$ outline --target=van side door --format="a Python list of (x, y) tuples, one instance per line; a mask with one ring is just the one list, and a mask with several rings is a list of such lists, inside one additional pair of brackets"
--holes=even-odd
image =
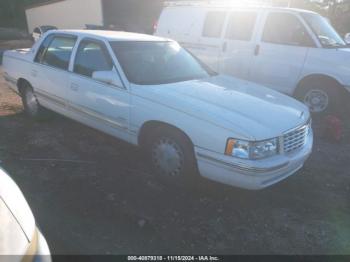
[[(105, 42), (96, 39), (86, 38), (81, 40), (75, 54), (71, 67), (72, 73), (69, 80), (68, 93), (68, 104), (70, 117), (87, 125), (124, 140), (129, 141), (129, 135), (128, 131), (129, 127), (130, 97), (129, 91), (122, 81)], [(117, 80), (117, 81), (108, 83), (93, 77), (96, 72), (104, 72)]]
[(255, 38), (256, 34), (256, 28), (260, 17), (257, 11), (234, 11), (229, 14), (229, 18), (224, 37), (224, 42), (220, 58), (220, 72), (229, 75), (244, 79), (248, 79), (249, 77), (252, 61), (254, 57), (254, 51), (256, 44)]
[(218, 71), (219, 67), (219, 56), (220, 56), (223, 44), (223, 30), (226, 22), (227, 16), (227, 12), (221, 11), (208, 11), (205, 16), (203, 23), (201, 35), (196, 43), (195, 41), (189, 45), (185, 45), (190, 51), (202, 61), (215, 71)]
[(310, 34), (303, 21), (296, 14), (279, 11), (271, 11), (265, 13), (265, 18), (264, 27), (260, 33), (260, 40), (255, 47), (253, 67), (250, 76), (251, 80), (288, 94), (292, 94), (296, 86), (305, 62), (309, 48), (316, 46)]

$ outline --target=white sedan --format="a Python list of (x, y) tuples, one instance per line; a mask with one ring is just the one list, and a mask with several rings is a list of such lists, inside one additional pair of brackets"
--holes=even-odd
[(6, 256), (8, 256), (8, 261), (22, 261), (45, 262), (51, 262), (50, 252), (46, 240), (37, 228), (32, 212), (19, 188), (11, 178), (0, 167), (0, 256), (2, 256), (2, 260), (7, 261)]
[(260, 189), (271, 185), (289, 176), (301, 168), (312, 151), (313, 136), (309, 111), (304, 105), (291, 98), (259, 85), (215, 73), (200, 62), (176, 42), (159, 37), (121, 32), (63, 30), (49, 32), (29, 50), (7, 51), (4, 56), (4, 65), (5, 77), (11, 87), (17, 91), (22, 97), (25, 110), (29, 116), (40, 117), (49, 109), (133, 144), (141, 146), (145, 149), (156, 174), (167, 182), (183, 184), (191, 181), (198, 174), (204, 177), (230, 185), (250, 189)]

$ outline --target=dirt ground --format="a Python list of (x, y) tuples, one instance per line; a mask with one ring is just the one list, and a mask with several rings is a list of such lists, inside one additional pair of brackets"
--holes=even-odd
[(194, 254), (350, 254), (350, 146), (349, 138), (338, 144), (333, 144), (317, 136), (311, 158), (299, 173), (272, 187), (261, 191), (247, 191), (229, 187), (203, 180), (198, 183), (198, 189), (190, 192), (165, 188), (152, 177), (142, 156), (136, 148), (67, 119), (59, 116), (47, 122), (33, 122), (23, 114), (20, 99), (5, 87), (3, 79), (0, 75), (0, 165), (7, 170), (22, 189), (36, 217), (37, 222), (47, 239), (53, 254)]

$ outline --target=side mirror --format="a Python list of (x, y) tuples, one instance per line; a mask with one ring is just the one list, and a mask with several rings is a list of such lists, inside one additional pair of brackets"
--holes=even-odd
[(120, 87), (124, 86), (123, 85), (118, 75), (115, 71), (94, 71), (92, 77), (93, 79), (107, 84), (116, 86)]
[(349, 33), (345, 34), (345, 35), (344, 39), (347, 44), (350, 44), (350, 33)]

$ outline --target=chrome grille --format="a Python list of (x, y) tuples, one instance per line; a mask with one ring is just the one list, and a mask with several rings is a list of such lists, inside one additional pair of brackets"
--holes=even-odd
[(285, 153), (288, 153), (298, 149), (304, 146), (305, 144), (309, 129), (309, 123), (301, 127), (293, 130), (287, 133), (283, 136), (283, 148)]

